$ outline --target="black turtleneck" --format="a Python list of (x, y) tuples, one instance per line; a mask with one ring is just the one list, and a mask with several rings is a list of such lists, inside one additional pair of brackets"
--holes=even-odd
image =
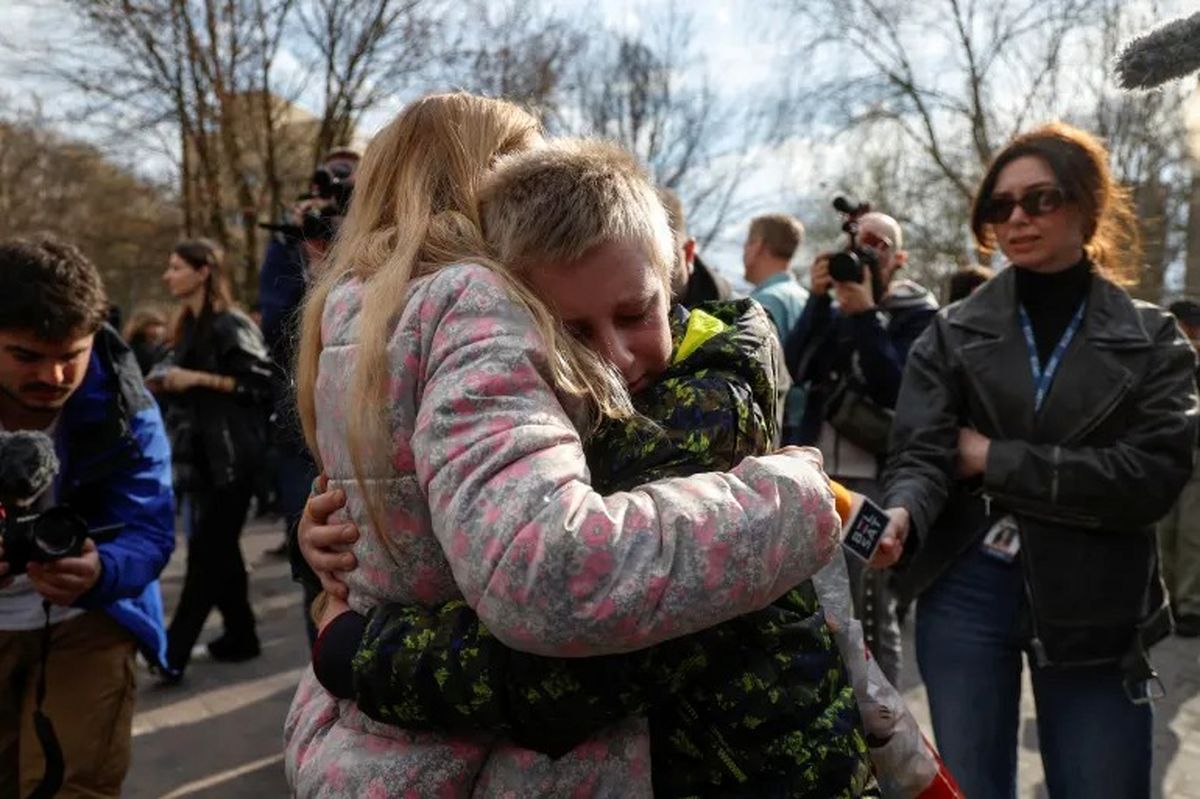
[(1017, 297), (1029, 316), (1041, 364), (1044, 366), (1064, 333), (1079, 306), (1086, 298), (1092, 279), (1092, 266), (1086, 256), (1070, 268), (1056, 273), (1038, 273), (1014, 265)]

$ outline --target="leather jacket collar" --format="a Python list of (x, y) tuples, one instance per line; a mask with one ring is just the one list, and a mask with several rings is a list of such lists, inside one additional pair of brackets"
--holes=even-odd
[[(1091, 284), (1088, 297), (1088, 308), (1082, 333), (1086, 339), (1143, 348), (1151, 345), (1151, 338), (1145, 329), (1134, 302), (1128, 294), (1100, 275), (1096, 275)], [(1010, 334), (1014, 328), (1015, 320), (1012, 311), (1017, 305), (1014, 267), (1009, 267), (967, 299), (960, 303), (948, 321), (953, 325), (975, 331), (985, 335), (1002, 336)]]
[(947, 324), (961, 332), (954, 343), (992, 430), (980, 430), (994, 438), (1055, 442), (1068, 445), (1082, 440), (1105, 419), (1133, 386), (1133, 373), (1122, 360), (1122, 355), (1151, 348), (1152, 342), (1133, 301), (1125, 292), (1098, 274), (1091, 282), (1083, 327), (1070, 346), (1041, 411), (1035, 414), (1033, 406), (1034, 390), (1027, 345), (1017, 319), (1015, 275), (1009, 268), (965, 301), (947, 311)]

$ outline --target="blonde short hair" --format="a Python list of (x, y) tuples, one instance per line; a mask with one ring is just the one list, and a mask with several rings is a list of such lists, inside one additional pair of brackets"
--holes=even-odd
[(752, 220), (748, 238), (760, 240), (771, 254), (776, 257), (790, 260), (804, 240), (804, 229), (802, 223), (792, 215), (779, 213), (760, 216)]
[(614, 144), (594, 139), (564, 139), (501, 159), (480, 190), (480, 215), (484, 236), (495, 257), (521, 278), (534, 268), (550, 265), (576, 263), (598, 245), (617, 242), (640, 245), (663, 285), (669, 287), (674, 258), (674, 238), (664, 208), (647, 173), (633, 156)]

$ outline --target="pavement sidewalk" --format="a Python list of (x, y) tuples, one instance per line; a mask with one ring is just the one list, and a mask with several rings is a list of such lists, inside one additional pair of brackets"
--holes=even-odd
[[(264, 656), (244, 664), (223, 664), (197, 658), (189, 668), (184, 684), (169, 688), (154, 685), (145, 674), (139, 675), (140, 689), (134, 725), (134, 757), (123, 795), (132, 799), (271, 799), (288, 795), (282, 767), (281, 728), (294, 688), (308, 658), (308, 646), (303, 627), (300, 590), (291, 580), (287, 561), (265, 553), (281, 540), (282, 523), (253, 522), (245, 529), (243, 543)], [(1155, 739), (1155, 795), (1167, 799), (1200, 799), (1200, 639), (1185, 640), (1170, 639), (1155, 649), (1153, 657), (1169, 693), (1156, 708)], [(1019, 768), (1021, 797), (1045, 797), (1031, 694), (1027, 686), (1023, 706)], [(911, 619), (905, 632), (906, 664), (901, 688), (927, 733), (931, 733), (925, 696), (912, 657)], [(182, 581), (186, 548), (182, 541), (163, 578), (165, 604), (169, 611), (174, 607)], [(219, 619), (214, 613), (202, 641), (219, 635)]]

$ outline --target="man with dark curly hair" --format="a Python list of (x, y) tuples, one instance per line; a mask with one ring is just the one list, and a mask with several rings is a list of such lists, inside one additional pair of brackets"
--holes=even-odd
[[(130, 760), (134, 692), (134, 652), (139, 648), (151, 663), (161, 663), (166, 650), (158, 578), (174, 547), (169, 448), (157, 406), (145, 389), (135, 356), (106, 321), (109, 305), (99, 273), (77, 248), (50, 238), (0, 241), (0, 431), (42, 431), (52, 439), (63, 467), (51, 487), (38, 497), (26, 497), (35, 512), (57, 504), (68, 506), (94, 529), (116, 530), (96, 541), (89, 537), (77, 556), (28, 565), (8, 562), (0, 538), (0, 796), (118, 797)], [(35, 723), (35, 706), (49, 719), (54, 734), (47, 737), (45, 724)]]

